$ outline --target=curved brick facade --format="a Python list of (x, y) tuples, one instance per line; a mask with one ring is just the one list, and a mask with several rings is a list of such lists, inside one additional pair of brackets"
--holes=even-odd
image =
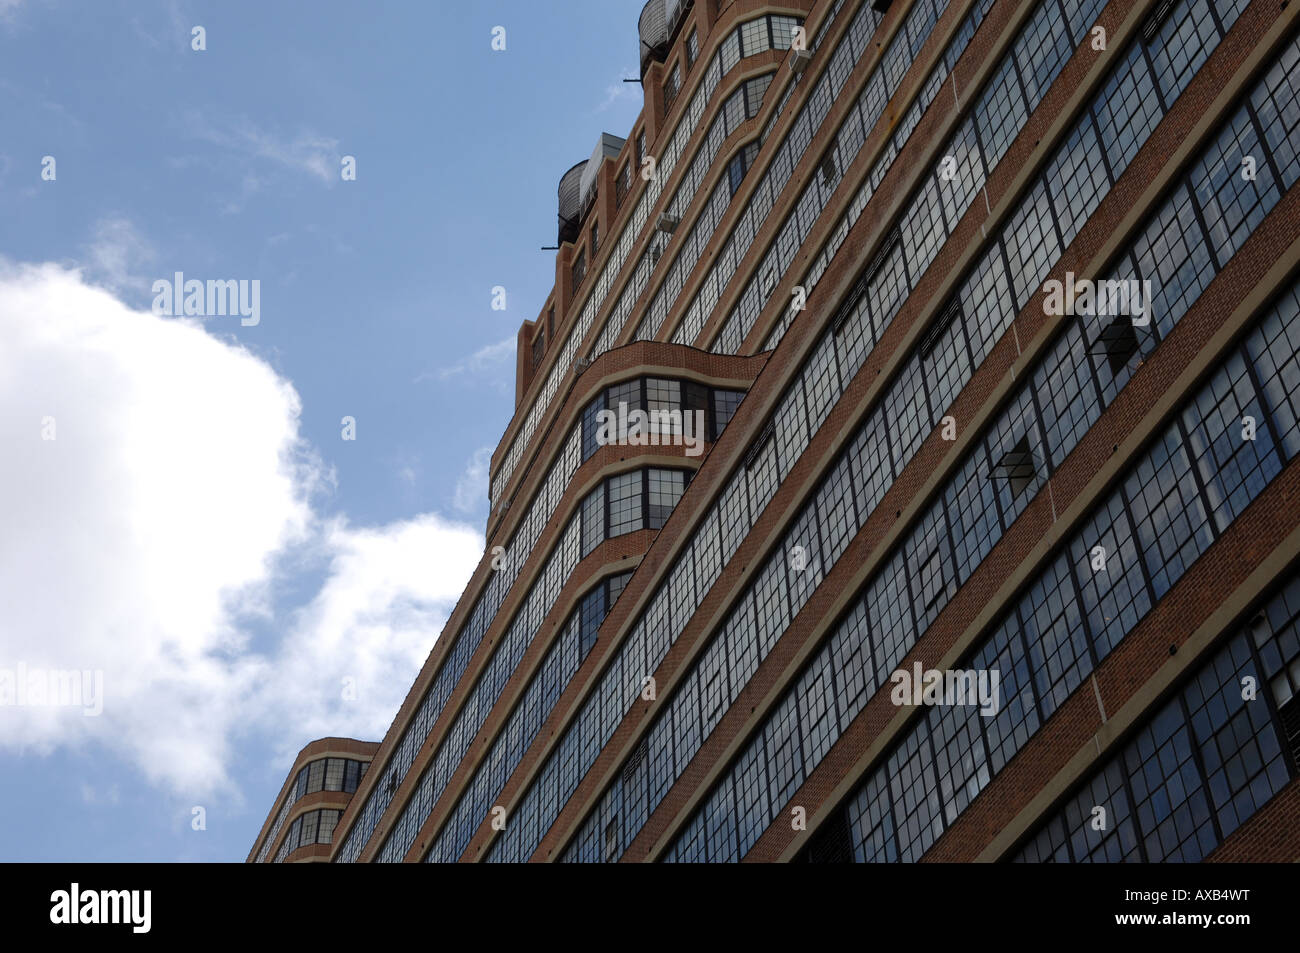
[[(917, 0), (695, 1), (644, 66), (645, 110), (624, 141), (602, 139), (594, 196), (556, 256), (556, 288), (519, 334), (516, 410), (492, 458), (488, 550), (351, 799), (339, 806), (322, 792), (285, 804), (304, 748), (252, 853), (296, 861), (681, 861), (1300, 860), (1295, 820), (1300, 786), (1300, 394), (1300, 196), (1300, 130), (1290, 126), (1300, 85), (1300, 8), (1255, 0)], [(702, 444), (597, 440), (594, 420), (615, 407), (701, 416)], [(904, 698), (893, 689), (926, 671), (993, 694)], [(283, 848), (289, 825), (322, 810), (341, 810), (331, 841)], [(646, 156), (656, 159), (654, 179), (635, 174)]]

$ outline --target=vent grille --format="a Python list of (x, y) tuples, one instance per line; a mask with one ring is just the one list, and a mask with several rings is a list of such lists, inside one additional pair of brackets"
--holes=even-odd
[(1167, 20), (1175, 5), (1175, 0), (1161, 0), (1143, 23), (1141, 33), (1144, 44), (1149, 45), (1156, 37), (1163, 23)]
[(642, 740), (630, 756), (622, 771), (622, 782), (625, 786), (630, 784), (637, 769), (646, 759), (648, 748), (648, 737)]
[(899, 230), (896, 226), (886, 237), (877, 253), (853, 286), (834, 315), (831, 323), (832, 331), (837, 333), (850, 314), (854, 311), (859, 300), (888, 257), (900, 240)]
[(774, 420), (769, 420), (752, 444), (746, 454), (743, 465), (747, 470), (751, 468), (767, 442), (772, 437), (774, 430)]
[(953, 322), (962, 315), (960, 299), (954, 297), (943, 309), (927, 330), (919, 345), (919, 353), (924, 358), (931, 354)]

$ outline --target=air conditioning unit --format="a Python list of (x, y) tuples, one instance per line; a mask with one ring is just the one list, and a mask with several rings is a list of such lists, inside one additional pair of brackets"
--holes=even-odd
[(663, 211), (658, 217), (655, 227), (659, 231), (666, 234), (672, 234), (680, 224), (680, 219), (670, 215)]
[(797, 74), (801, 74), (807, 67), (810, 63), (812, 58), (812, 51), (805, 49), (797, 49), (791, 51), (791, 58), (789, 62), (791, 71)]

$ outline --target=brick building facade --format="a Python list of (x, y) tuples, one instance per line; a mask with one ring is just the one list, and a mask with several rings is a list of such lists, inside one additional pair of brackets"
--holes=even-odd
[[(555, 289), (518, 338), (516, 411), (492, 459), (486, 554), (380, 744), (327, 739), (305, 748), (248, 859), (368, 861), (1010, 861), (1300, 859), (1300, 356), (1300, 5), (1260, 0), (694, 0), (650, 0), (638, 23), (645, 108), (625, 139), (608, 136), (560, 181)], [(899, 704), (900, 672), (995, 675), (993, 705), (941, 697)], [(307, 792), (299, 777), (314, 756), (369, 760), (349, 799)], [(602, 437), (603, 413), (622, 407), (650, 415), (645, 439)], [(687, 414), (700, 421), (698, 454), (680, 440)]]

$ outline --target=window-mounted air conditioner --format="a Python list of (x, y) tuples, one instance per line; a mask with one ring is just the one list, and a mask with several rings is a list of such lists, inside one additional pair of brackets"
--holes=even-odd
[(672, 234), (680, 224), (680, 219), (665, 212), (661, 212), (656, 222), (655, 227), (658, 231), (667, 234)]

